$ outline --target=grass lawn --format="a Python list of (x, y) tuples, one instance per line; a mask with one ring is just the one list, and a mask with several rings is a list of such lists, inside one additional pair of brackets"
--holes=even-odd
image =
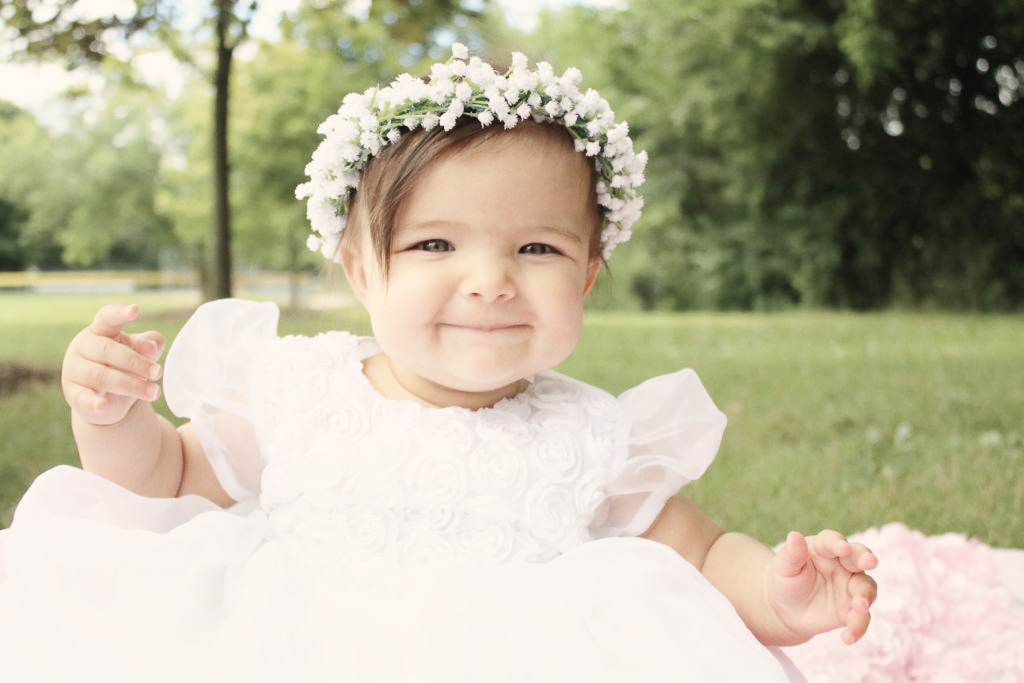
[[(827, 526), (850, 532), (896, 520), (929, 533), (964, 532), (996, 545), (1024, 547), (1024, 321), (1021, 317), (899, 313), (865, 315), (821, 312), (762, 314), (590, 312), (581, 345), (560, 370), (617, 393), (653, 375), (693, 366), (730, 421), (721, 453), (707, 474), (686, 491), (723, 525), (775, 543), (791, 528), (812, 532)], [(0, 363), (40, 369), (43, 379), (0, 394), (0, 525), (8, 524), (15, 503), (36, 474), (56, 464), (77, 462), (65, 406), (55, 378), (67, 342), (111, 295), (4, 294), (0, 296)], [(195, 303), (178, 295), (147, 293), (131, 296), (144, 312), (135, 330), (155, 327), (171, 339)], [(310, 334), (334, 327), (367, 332), (366, 319), (356, 311), (328, 311), (284, 316), (282, 332)]]

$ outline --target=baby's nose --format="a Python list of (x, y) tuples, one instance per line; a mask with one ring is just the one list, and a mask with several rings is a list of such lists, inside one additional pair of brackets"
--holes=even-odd
[(516, 293), (515, 283), (509, 264), (497, 259), (485, 260), (481, 259), (473, 264), (464, 277), (462, 288), (463, 294), (468, 297), (482, 300), (489, 303), (510, 299), (514, 297)]

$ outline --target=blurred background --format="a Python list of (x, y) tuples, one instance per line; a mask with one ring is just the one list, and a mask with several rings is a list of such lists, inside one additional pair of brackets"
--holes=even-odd
[(994, 544), (1024, 547), (1024, 10), (1024, 0), (253, 0), (0, 0), (0, 527), (36, 473), (56, 464), (78, 462), (57, 377), (64, 348), (103, 303), (131, 299), (145, 312), (137, 327), (158, 329), (171, 339), (199, 301), (233, 294), (284, 303), (281, 332), (311, 334), (335, 327), (367, 332), (366, 320), (337, 279), (324, 278), (322, 258), (307, 251), (305, 208), (293, 195), (319, 137), (315, 129), (345, 95), (446, 58), (453, 40), (500, 66), (517, 50), (562, 70), (575, 65), (630, 126), (635, 143), (650, 153), (645, 211), (629, 244), (617, 250), (592, 297), (583, 340), (562, 370), (617, 393), (655, 374), (694, 366), (731, 423), (715, 467), (686, 491), (723, 525), (775, 542), (791, 528), (858, 530), (896, 519), (931, 533), (964, 532)]
[(631, 125), (634, 140), (651, 154), (644, 214), (631, 247), (616, 254), (613, 277), (594, 304), (607, 308), (768, 310), (801, 307), (1021, 310), (1024, 304), (1024, 2), (1017, 0), (600, 0), (572, 3), (561, 0), (187, 0), (0, 0), (0, 270), (30, 275), (0, 280), (5, 287), (60, 287), (62, 281), (30, 274), (73, 269), (145, 271), (105, 286), (195, 286), (208, 298), (228, 295), (237, 278), (274, 272), (273, 287), (294, 283), (294, 304), (309, 305), (308, 279), (322, 264), (306, 251), (304, 205), (292, 196), (318, 138), (315, 129), (347, 92), (386, 82), (402, 71), (421, 73), (458, 39), (483, 58), (507, 64), (514, 49), (562, 69), (575, 65)]

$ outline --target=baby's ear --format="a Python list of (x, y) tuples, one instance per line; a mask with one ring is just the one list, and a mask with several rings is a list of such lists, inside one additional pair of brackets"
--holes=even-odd
[(598, 257), (594, 257), (589, 262), (586, 276), (584, 293), (585, 297), (590, 292), (594, 285), (602, 267), (604, 262), (602, 258)]
[(369, 282), (369, 274), (365, 260), (365, 256), (357, 245), (342, 245), (340, 248), (341, 264), (351, 289), (358, 300), (365, 306)]

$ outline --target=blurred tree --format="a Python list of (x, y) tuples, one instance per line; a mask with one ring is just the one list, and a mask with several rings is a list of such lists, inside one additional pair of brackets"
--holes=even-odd
[(61, 249), (52, 235), (34, 238), (24, 232), (30, 215), (29, 207), (35, 194), (43, 184), (48, 170), (54, 166), (54, 145), (49, 133), (37, 123), (31, 114), (8, 102), (0, 101), (0, 270), (22, 270), (29, 267), (54, 267), (60, 265)]
[(650, 263), (634, 277), (635, 293), (649, 305), (767, 308), (799, 302), (865, 308), (902, 304), (990, 308), (1024, 304), (1024, 212), (1019, 160), (1024, 156), (1024, 2), (1018, 0), (924, 3), (917, 0), (736, 0), (649, 0), (621, 13), (576, 9), (547, 16), (545, 30), (557, 37), (553, 49), (566, 63), (595, 61), (595, 55), (607, 56), (594, 72), (611, 85), (608, 95), (632, 125), (637, 144), (651, 150), (647, 207), (637, 234)]
[[(178, 56), (193, 64), (197, 63), (193, 55), (184, 48), (177, 33), (176, 22), (180, 8), (168, 0), (135, 0), (131, 12), (123, 5), (97, 10), (96, 6), (86, 0), (62, 0), (44, 5), (28, 0), (0, 0), (0, 17), (19, 34), (22, 55), (64, 59), (69, 68), (104, 61), (120, 48), (130, 45), (133, 37), (148, 32), (159, 37)], [(214, 196), (214, 258), (212, 264), (212, 289), (206, 293), (208, 298), (231, 296), (230, 213), (228, 202), (229, 187), (227, 132), (230, 72), (235, 49), (247, 38), (248, 26), (257, 3), (234, 0), (211, 0), (216, 56), (211, 78), (215, 91), (213, 118)]]
[(35, 173), (35, 184), (23, 198), (28, 217), (22, 230), (21, 242), (28, 245), (59, 244), (62, 262), (72, 265), (125, 264), (156, 267), (158, 248), (171, 242), (169, 223), (155, 211), (154, 199), (157, 170), (161, 155), (154, 124), (163, 119), (138, 103), (146, 95), (135, 90), (122, 90), (110, 82), (103, 109), (86, 108), (78, 113), (67, 131), (55, 137), (44, 169)]
[[(106, 59), (141, 35), (152, 35), (186, 63), (199, 64), (193, 46), (178, 33), (183, 10), (168, 0), (134, 0), (134, 9), (110, 8), (96, 14), (95, 5), (87, 0), (62, 0), (43, 7), (29, 0), (0, 0), (0, 18), (20, 36), (20, 54), (64, 58), (70, 68)], [(392, 53), (403, 63), (413, 63), (469, 22), (490, 0), (376, 0), (364, 4), (341, 0), (304, 4), (300, 14), (306, 17), (311, 39), (305, 46), (330, 50), (344, 59), (379, 63), (378, 72), (385, 72), (383, 54)], [(211, 70), (214, 93), (212, 135), (214, 227), (212, 275), (203, 280), (210, 283), (207, 298), (231, 296), (231, 252), (230, 167), (228, 159), (229, 88), (236, 49), (248, 38), (249, 25), (259, 4), (257, 0), (210, 0), (207, 20), (213, 30), (215, 63)], [(348, 33), (356, 27), (372, 27), (378, 42), (365, 40), (365, 49), (356, 54), (352, 48), (356, 43)]]

